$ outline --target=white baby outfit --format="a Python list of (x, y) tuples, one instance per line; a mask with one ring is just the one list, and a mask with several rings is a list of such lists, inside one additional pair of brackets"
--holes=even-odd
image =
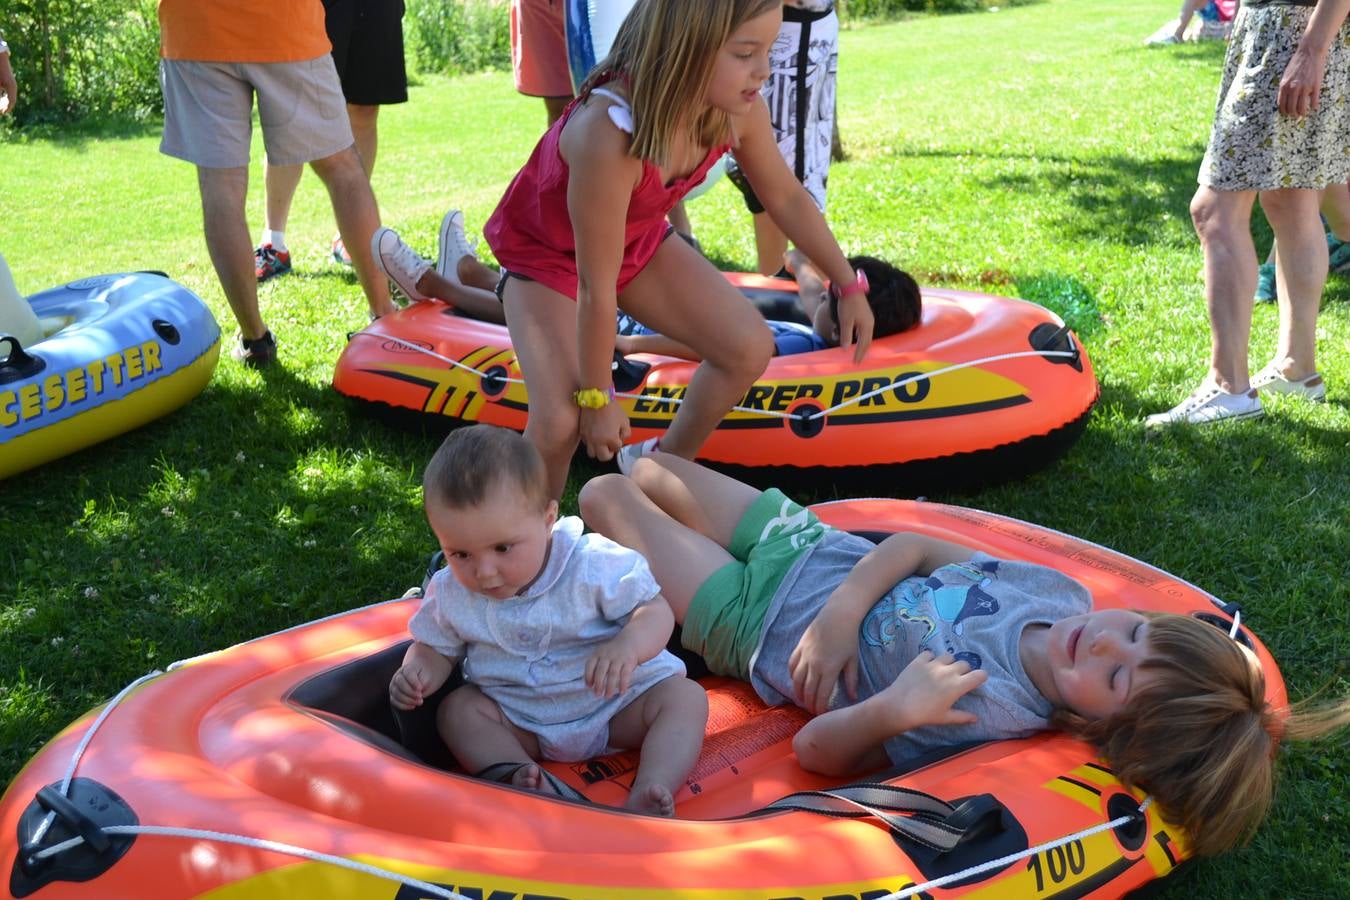
[(538, 578), (517, 597), (497, 601), (462, 587), (447, 567), (436, 574), (428, 586), (426, 600), (408, 623), (412, 637), (452, 659), (463, 659), (463, 676), (496, 702), (512, 723), (538, 736), (542, 755), (550, 760), (575, 761), (600, 755), (608, 749), (609, 720), (636, 698), (662, 680), (686, 672), (681, 660), (664, 650), (635, 669), (629, 689), (614, 698), (598, 698), (585, 683), (585, 663), (599, 646), (617, 635), (637, 607), (657, 597), (660, 591), (643, 556), (597, 534), (584, 534), (580, 518), (564, 516), (554, 525), (548, 559)]

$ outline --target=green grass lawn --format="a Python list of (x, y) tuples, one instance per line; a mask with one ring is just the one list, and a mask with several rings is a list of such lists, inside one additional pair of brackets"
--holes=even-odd
[[(1265, 420), (1146, 437), (1141, 417), (1172, 405), (1200, 380), (1208, 349), (1198, 246), (1186, 211), (1209, 126), (1223, 48), (1217, 45), (1146, 49), (1141, 40), (1177, 11), (1172, 0), (1132, 4), (1052, 0), (996, 13), (925, 19), (846, 31), (840, 59), (840, 124), (850, 159), (832, 170), (829, 216), (845, 249), (892, 258), (927, 282), (1023, 296), (1056, 308), (1078, 328), (1095, 363), (1104, 394), (1084, 436), (1063, 460), (1029, 479), (973, 494), (932, 490), (929, 496), (1031, 520), (1124, 551), (1245, 606), (1247, 620), (1280, 660), (1294, 696), (1350, 694), (1345, 661), (1350, 657), (1350, 278), (1329, 281), (1320, 322), (1321, 369), (1331, 387), (1327, 405), (1272, 401)], [(0, 784), (59, 729), (136, 676), (180, 658), (400, 593), (415, 581), (433, 539), (420, 513), (419, 475), (436, 442), (355, 416), (328, 385), (347, 332), (363, 327), (365, 303), (352, 275), (326, 258), (333, 219), (315, 177), (304, 179), (288, 231), (297, 273), (260, 289), (263, 312), (279, 340), (283, 366), (259, 375), (226, 358), (206, 391), (182, 411), (137, 432), (0, 483)], [(236, 329), (205, 252), (193, 168), (157, 154), (158, 129), (85, 127), (0, 141), (0, 244), (24, 293), (94, 273), (162, 269), (207, 299), (231, 342)], [(544, 125), (542, 103), (515, 95), (507, 73), (423, 80), (406, 105), (384, 109), (375, 186), (386, 220), (430, 255), (440, 217), (450, 205), (463, 207), (472, 232), (481, 225)], [(1287, 751), (1275, 813), (1251, 847), (1181, 873), (1162, 891), (1165, 897), (1350, 896), (1350, 764), (1344, 740)], [(723, 268), (749, 268), (754, 257), (749, 222), (733, 189), (722, 184), (690, 207), (702, 245)], [(1266, 305), (1254, 315), (1253, 370), (1273, 353), (1277, 313)], [(262, 226), (261, 174), (256, 167), (249, 221)], [(1255, 226), (1263, 253), (1270, 235), (1259, 214)], [(571, 489), (598, 470), (578, 465)]]

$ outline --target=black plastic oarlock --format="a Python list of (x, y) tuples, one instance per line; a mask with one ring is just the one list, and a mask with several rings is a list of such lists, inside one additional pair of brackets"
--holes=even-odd
[[(110, 869), (132, 846), (136, 835), (107, 833), (106, 828), (140, 824), (136, 814), (124, 800), (110, 789), (92, 779), (76, 778), (70, 782), (68, 793), (62, 794), (56, 782), (40, 789), (20, 817), (16, 834), (19, 850), (10, 876), (9, 891), (16, 898), (26, 897), (48, 884), (57, 881), (80, 882), (91, 881)], [(40, 852), (77, 837), (83, 839), (74, 846), (43, 858)], [(48, 827), (42, 825), (50, 815), (53, 819)]]

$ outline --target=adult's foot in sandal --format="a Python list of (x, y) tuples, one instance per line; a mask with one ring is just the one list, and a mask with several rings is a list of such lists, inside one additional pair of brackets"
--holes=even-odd
[(665, 817), (673, 817), (674, 811), (674, 802), (672, 794), (664, 785), (656, 784), (649, 784), (642, 787), (635, 786), (631, 792), (625, 806), (629, 810)]

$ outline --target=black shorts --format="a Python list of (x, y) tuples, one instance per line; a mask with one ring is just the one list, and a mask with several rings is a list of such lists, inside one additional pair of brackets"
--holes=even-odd
[(383, 105), (407, 102), (407, 81), (404, 54), (402, 20), (404, 13), (404, 0), (324, 0), (327, 34), (333, 46), (332, 54), (346, 101), (355, 105)]

